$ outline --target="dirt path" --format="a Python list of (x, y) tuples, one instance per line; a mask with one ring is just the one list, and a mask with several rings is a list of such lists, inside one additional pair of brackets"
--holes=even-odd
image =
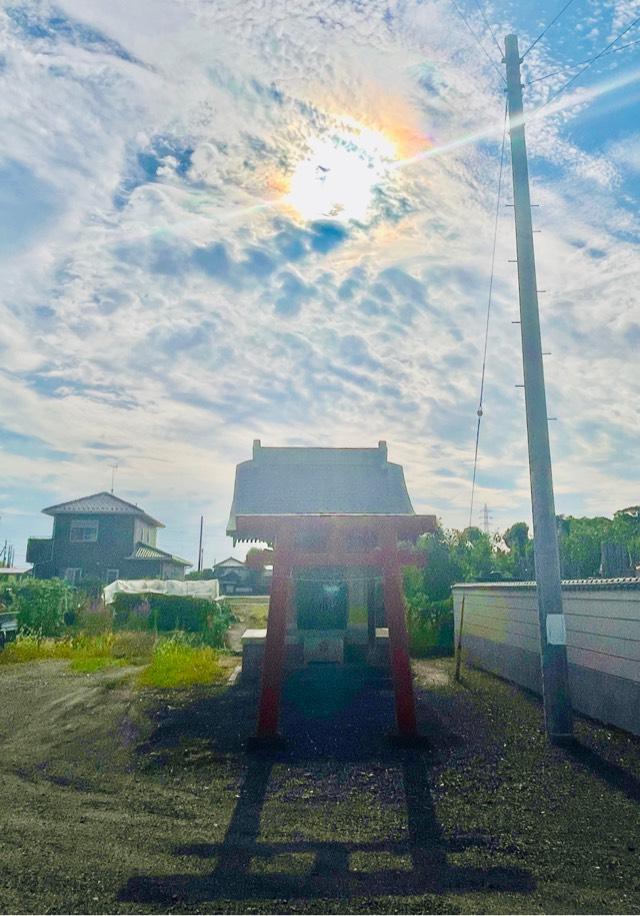
[(237, 621), (231, 626), (226, 636), (227, 647), (236, 653), (241, 653), (242, 648), (241, 641), (242, 635), (246, 629), (266, 627), (269, 602), (269, 596), (230, 596), (225, 599), (229, 602)]
[(540, 706), (536, 700), (488, 676), (469, 672), (462, 687), (451, 685), (449, 662), (417, 663), (422, 729), (431, 738), (428, 751), (394, 751), (385, 738), (393, 719), (393, 699), (389, 682), (357, 668), (313, 668), (293, 675), (286, 684), (282, 728), (289, 738), (287, 750), (277, 756), (245, 755), (242, 743), (252, 729), (256, 696), (240, 686), (166, 695), (138, 692), (121, 669), (83, 677), (71, 673), (64, 661), (0, 667), (0, 792), (3, 828), (0, 838), (0, 909), (5, 912), (443, 912), (638, 912), (640, 901), (640, 741), (581, 720), (578, 726), (579, 745), (570, 751), (549, 748), (543, 738)]

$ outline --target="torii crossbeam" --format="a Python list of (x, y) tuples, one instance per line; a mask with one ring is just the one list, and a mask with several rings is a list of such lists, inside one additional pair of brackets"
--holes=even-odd
[(273, 564), (273, 573), (257, 729), (257, 739), (267, 741), (277, 738), (282, 684), (285, 665), (287, 622), (293, 614), (293, 575), (296, 570), (329, 567), (363, 567), (382, 574), (384, 602), (389, 633), (390, 658), (394, 689), (398, 735), (406, 740), (417, 736), (416, 713), (408, 645), (408, 638), (402, 587), (402, 567), (409, 565), (421, 565), (424, 559), (423, 552), (402, 546), (402, 542), (415, 542), (420, 535), (435, 530), (435, 516), (426, 515), (331, 514), (312, 515), (236, 516), (237, 538), (261, 540), (273, 544), (273, 549), (264, 552), (263, 559)]

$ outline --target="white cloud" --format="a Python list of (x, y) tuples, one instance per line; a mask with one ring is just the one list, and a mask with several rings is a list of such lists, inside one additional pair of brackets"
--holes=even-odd
[[(32, 435), (69, 458), (6, 456), (6, 492), (23, 492), (37, 475), (53, 501), (106, 487), (110, 478), (109, 461), (119, 461), (118, 486), (125, 496), (134, 494), (169, 523), (162, 543), (181, 554), (193, 555), (199, 514), (209, 519), (211, 552), (228, 552), (222, 531), (231, 497), (234, 467), (257, 435), (267, 444), (372, 444), (386, 437), (394, 460), (403, 461), (416, 507), (434, 506), (448, 524), (466, 524), (503, 103), (492, 70), (465, 39), (449, 9), (434, 3), (398, 5), (389, 19), (386, 3), (358, 6), (272, 3), (267, 16), (258, 3), (131, 3), (63, 0), (64, 13), (104, 36), (103, 43), (29, 38), (5, 18), (7, 68), (16, 90), (3, 96), (7, 158), (29, 171), (36, 207), (41, 187), (51, 188), (51, 216), (7, 262), (7, 299), (2, 319), (10, 340), (0, 377), (3, 428)], [(550, 411), (561, 418), (553, 433), (559, 511), (610, 511), (633, 500), (633, 480), (605, 468), (633, 430), (637, 388), (629, 349), (637, 328), (637, 218), (615, 197), (615, 187), (634, 165), (630, 144), (616, 143), (608, 154), (578, 147), (564, 132), (566, 117), (555, 117), (529, 130), (537, 223), (540, 286), (551, 291), (543, 302), (544, 344), (555, 353), (548, 365)], [(343, 240), (332, 226), (308, 226), (278, 204), (289, 175), (312, 139), (337, 128), (344, 114), (395, 137), (407, 159), (427, 142), (440, 147), (496, 124), (495, 135), (399, 169), (376, 197), (369, 226), (352, 225)], [(512, 209), (501, 214), (477, 505), (488, 502), (502, 526), (527, 513), (528, 497), (521, 377), (517, 318)], [(554, 65), (540, 45), (531, 56), (543, 66)]]

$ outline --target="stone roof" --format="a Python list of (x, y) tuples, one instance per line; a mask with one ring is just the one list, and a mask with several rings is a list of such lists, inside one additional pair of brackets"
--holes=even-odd
[(368, 514), (393, 515), (415, 515), (407, 490), (402, 466), (388, 462), (386, 442), (380, 442), (377, 448), (307, 448), (301, 447), (263, 448), (259, 440), (254, 440), (253, 459), (237, 465), (233, 501), (227, 529), (227, 535), (236, 536), (236, 516), (310, 515), (325, 514), (359, 515)]
[(134, 515), (140, 517), (153, 527), (161, 528), (165, 527), (162, 523), (150, 516), (139, 507), (108, 492), (103, 491), (98, 493), (45, 508), (41, 512), (52, 516), (63, 514), (103, 514)]
[(179, 565), (188, 566), (193, 565), (189, 562), (153, 546), (138, 541), (132, 554), (125, 559), (132, 560), (141, 560), (156, 559), (173, 562)]

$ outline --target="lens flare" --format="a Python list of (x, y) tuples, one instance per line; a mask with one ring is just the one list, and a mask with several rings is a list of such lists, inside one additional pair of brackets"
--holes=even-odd
[(328, 218), (344, 221), (366, 221), (372, 206), (376, 187), (384, 181), (398, 157), (397, 144), (383, 133), (358, 124), (345, 122), (337, 129), (308, 141), (306, 156), (298, 162), (290, 179), (289, 190), (284, 199), (304, 220)]

